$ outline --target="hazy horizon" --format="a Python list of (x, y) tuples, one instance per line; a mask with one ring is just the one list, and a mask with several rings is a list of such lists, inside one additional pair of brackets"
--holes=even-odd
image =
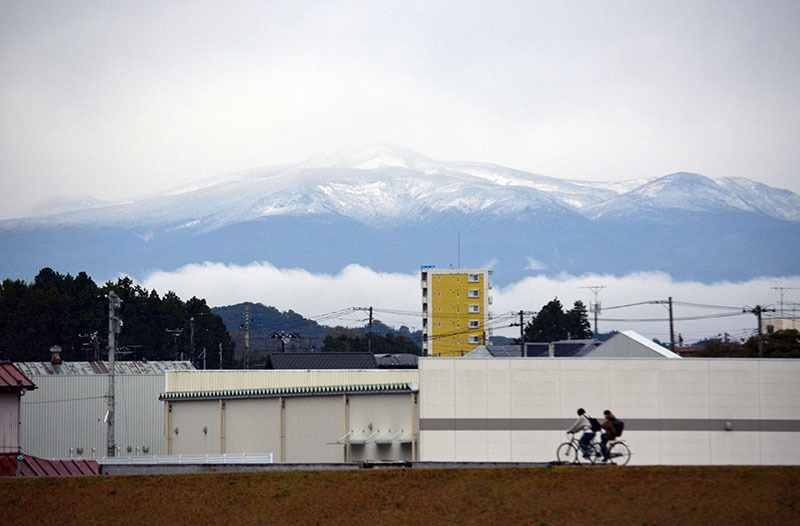
[(597, 181), (627, 180), (687, 171), (711, 177), (743, 177), (799, 193), (800, 134), (800, 3), (788, 1), (763, 2), (740, 0), (722, 3), (562, 2), (348, 2), (275, 4), (243, 0), (220, 6), (216, 2), (160, 3), (86, 1), (74, 4), (8, 0), (0, 16), (0, 162), (0, 217), (15, 217), (39, 203), (68, 195), (113, 201), (151, 194), (214, 176), (267, 166), (299, 163), (309, 158), (373, 143), (402, 145), (438, 160), (487, 162), (558, 178)]

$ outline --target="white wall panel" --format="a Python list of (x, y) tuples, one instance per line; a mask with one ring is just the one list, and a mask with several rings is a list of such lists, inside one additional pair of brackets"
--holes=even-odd
[(264, 399), (251, 399), (227, 400), (225, 408), (225, 453), (273, 454), (274, 461), (279, 460), (280, 442), (280, 398), (266, 398)]
[(691, 359), (687, 360), (639, 359), (424, 359), (420, 360), (420, 390), (421, 461), (465, 460), (547, 462), (554, 460), (556, 447), (567, 438), (563, 431), (575, 417), (575, 409), (582, 406), (591, 414), (602, 419), (602, 410), (608, 408), (628, 424), (624, 438), (633, 451), (632, 464), (800, 464), (800, 360)]

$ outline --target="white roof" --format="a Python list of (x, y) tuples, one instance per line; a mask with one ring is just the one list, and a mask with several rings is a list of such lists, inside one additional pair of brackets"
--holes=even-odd
[(657, 353), (667, 358), (682, 358), (681, 356), (675, 353), (634, 331), (626, 330), (619, 333), (631, 339)]

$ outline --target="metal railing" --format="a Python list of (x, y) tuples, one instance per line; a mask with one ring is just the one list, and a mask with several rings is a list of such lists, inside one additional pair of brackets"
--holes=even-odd
[(147, 465), (156, 464), (269, 464), (273, 463), (273, 454), (246, 454), (212, 454), (178, 455), (133, 456), (111, 457), (105, 457), (97, 460), (100, 465), (128, 465), (143, 464)]

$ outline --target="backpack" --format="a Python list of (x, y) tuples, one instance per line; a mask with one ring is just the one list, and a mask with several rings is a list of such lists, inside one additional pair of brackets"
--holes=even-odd
[(591, 430), (593, 432), (597, 432), (601, 430), (601, 425), (598, 420), (592, 417), (588, 417), (588, 420), (590, 424)]
[(621, 436), (624, 430), (625, 425), (623, 421), (616, 419), (613, 423), (614, 432), (617, 437)]

